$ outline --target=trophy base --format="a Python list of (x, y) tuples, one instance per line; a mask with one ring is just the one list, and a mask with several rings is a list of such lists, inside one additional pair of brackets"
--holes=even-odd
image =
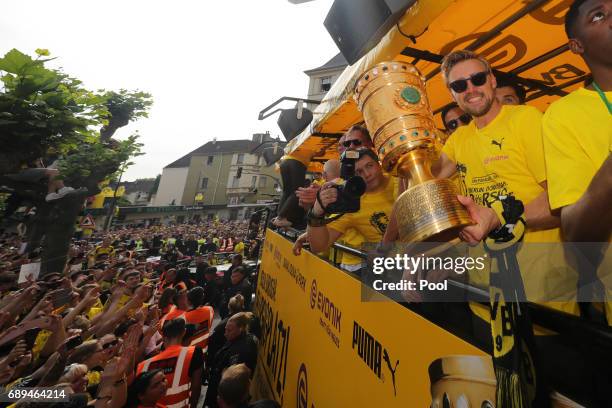
[(457, 188), (451, 180), (445, 179), (433, 179), (411, 187), (399, 196), (395, 205), (400, 241), (405, 242), (447, 242), (457, 238), (459, 231), (464, 227), (473, 223), (464, 207), (460, 204), (456, 197), (458, 193)]

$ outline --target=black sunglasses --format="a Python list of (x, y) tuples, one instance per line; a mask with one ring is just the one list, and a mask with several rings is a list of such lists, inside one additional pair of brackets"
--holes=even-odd
[(453, 130), (457, 129), (460, 125), (459, 126), (459, 121), (465, 125), (469, 124), (470, 123), (472, 119), (470, 115), (466, 113), (464, 113), (464, 114), (455, 119), (453, 119), (447, 122), (446, 126), (448, 130)]
[(352, 144), (357, 147), (361, 146), (362, 145), (362, 141), (358, 139), (353, 139), (351, 140), (347, 140), (343, 142), (343, 146), (347, 148), (351, 146), (351, 144)]
[(468, 80), (471, 81), (474, 86), (481, 86), (485, 84), (487, 80), (488, 71), (483, 71), (472, 74), (469, 78), (465, 79), (458, 79), (448, 84), (450, 88), (457, 93), (462, 93), (466, 91), (468, 86)]
[(104, 344), (102, 347), (103, 350), (110, 348), (117, 345), (119, 343), (118, 339), (116, 339), (112, 341)]

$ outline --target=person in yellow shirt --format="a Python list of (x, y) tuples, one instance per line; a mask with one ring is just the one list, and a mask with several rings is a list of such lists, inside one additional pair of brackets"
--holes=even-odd
[(360, 210), (354, 213), (346, 213), (339, 218), (326, 225), (323, 218), (325, 214), (325, 208), (337, 201), (338, 193), (332, 182), (326, 184), (321, 188), (318, 199), (308, 215), (308, 238), (312, 252), (321, 252), (327, 249), (352, 227), (363, 236), (366, 242), (380, 242), (387, 226), (395, 198), (394, 194), (395, 184), (388, 175), (385, 175), (380, 164), (377, 156), (371, 149), (362, 147), (356, 150), (359, 154), (355, 167), (355, 174), (363, 178), (366, 185), (366, 189), (360, 200)]
[[(455, 100), (462, 109), (475, 118), (471, 123), (457, 129), (446, 142), (439, 160), (434, 166), (434, 171), (438, 177), (449, 177), (458, 172), (461, 192), (460, 200), (468, 209), (477, 224), (464, 228), (459, 237), (472, 245), (477, 245), (492, 231), (500, 226), (499, 218), (489, 206), (501, 196), (511, 195), (524, 203), (527, 227), (524, 242), (537, 242), (552, 243), (560, 241), (559, 218), (552, 214), (548, 206), (546, 176), (541, 135), (541, 114), (537, 109), (527, 106), (502, 106), (495, 96), (496, 81), (487, 60), (469, 51), (456, 51), (446, 57), (442, 66), (444, 78)], [(532, 246), (529, 251), (519, 251), (518, 258), (525, 283), (528, 298), (558, 299), (569, 300), (569, 303), (560, 302), (554, 306), (568, 312), (576, 313), (577, 308), (570, 293), (575, 286), (575, 275), (567, 271), (551, 276), (556, 267), (563, 268), (562, 258), (555, 263), (554, 256), (533, 256), (536, 252)], [(470, 275), (478, 283), (488, 285), (488, 276)], [(481, 317), (488, 318), (488, 310), (476, 312)]]
[(237, 237), (236, 239), (237, 243), (234, 247), (234, 253), (239, 254), (242, 256), (244, 256), (244, 251), (245, 245), (242, 237)]
[[(578, 89), (551, 104), (544, 116), (542, 124), (546, 167), (549, 185), (550, 208), (560, 213), (563, 236), (566, 242), (610, 242), (612, 237), (612, 212), (609, 205), (612, 200), (612, 88), (612, 42), (610, 38), (610, 25), (612, 9), (612, 1), (574, 1), (566, 16), (565, 27), (570, 50), (584, 59), (592, 74), (592, 82), (583, 88)], [(612, 256), (609, 251), (602, 260), (601, 250), (592, 244), (588, 250), (595, 250), (592, 254), (585, 253), (586, 247), (580, 248), (584, 255), (595, 256), (591, 261), (593, 265), (600, 265), (596, 272), (593, 267), (580, 268), (581, 278), (588, 282), (596, 278), (597, 273), (608, 293), (602, 292), (608, 299), (612, 298), (612, 279), (609, 274), (612, 269)], [(605, 313), (609, 324), (612, 320), (612, 304), (607, 301)], [(595, 310), (589, 309), (583, 304), (583, 317), (594, 318)]]

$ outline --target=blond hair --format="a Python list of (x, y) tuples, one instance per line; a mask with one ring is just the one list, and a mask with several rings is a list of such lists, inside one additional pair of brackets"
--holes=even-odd
[(229, 312), (232, 314), (238, 313), (244, 309), (244, 305), (245, 301), (243, 296), (240, 293), (229, 299), (228, 306)]
[(238, 326), (242, 332), (247, 332), (248, 330), (248, 326), (251, 319), (249, 315), (245, 312), (241, 312), (234, 314), (228, 321), (228, 323), (232, 322)]
[(469, 60), (477, 60), (481, 62), (485, 68), (487, 72), (492, 73), (491, 67), (488, 61), (483, 57), (479, 55), (472, 51), (466, 50), (456, 50), (446, 55), (443, 60), (441, 64), (441, 70), (445, 84), (448, 86), (450, 80), (448, 80), (450, 72), (454, 66), (461, 62)]
[(63, 375), (58, 381), (60, 383), (73, 383), (84, 376), (88, 371), (88, 367), (83, 364), (70, 364), (66, 369)]

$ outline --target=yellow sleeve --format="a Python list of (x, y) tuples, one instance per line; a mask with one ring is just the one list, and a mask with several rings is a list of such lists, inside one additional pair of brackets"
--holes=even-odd
[(352, 226), (354, 226), (353, 213), (344, 214), (337, 219), (328, 224), (327, 227), (336, 231), (343, 234)]
[(456, 162), (455, 142), (457, 138), (457, 132), (454, 132), (448, 139), (442, 148), (441, 152), (445, 154), (450, 159), (454, 162)]
[(544, 159), (544, 153), (542, 131), (542, 115), (540, 111), (533, 107), (529, 106), (524, 106), (516, 123), (516, 134), (520, 135), (522, 144), (525, 151), (527, 166), (537, 183), (541, 183), (547, 179), (546, 174), (546, 169)]
[(556, 209), (568, 205), (574, 204), (586, 190), (591, 180), (591, 176), (587, 176), (579, 170), (591, 168), (592, 163), (580, 145), (575, 134), (562, 123), (561, 116), (552, 106), (545, 114), (542, 122), (542, 126), (545, 154), (545, 162), (548, 179), (548, 193), (551, 209)]

